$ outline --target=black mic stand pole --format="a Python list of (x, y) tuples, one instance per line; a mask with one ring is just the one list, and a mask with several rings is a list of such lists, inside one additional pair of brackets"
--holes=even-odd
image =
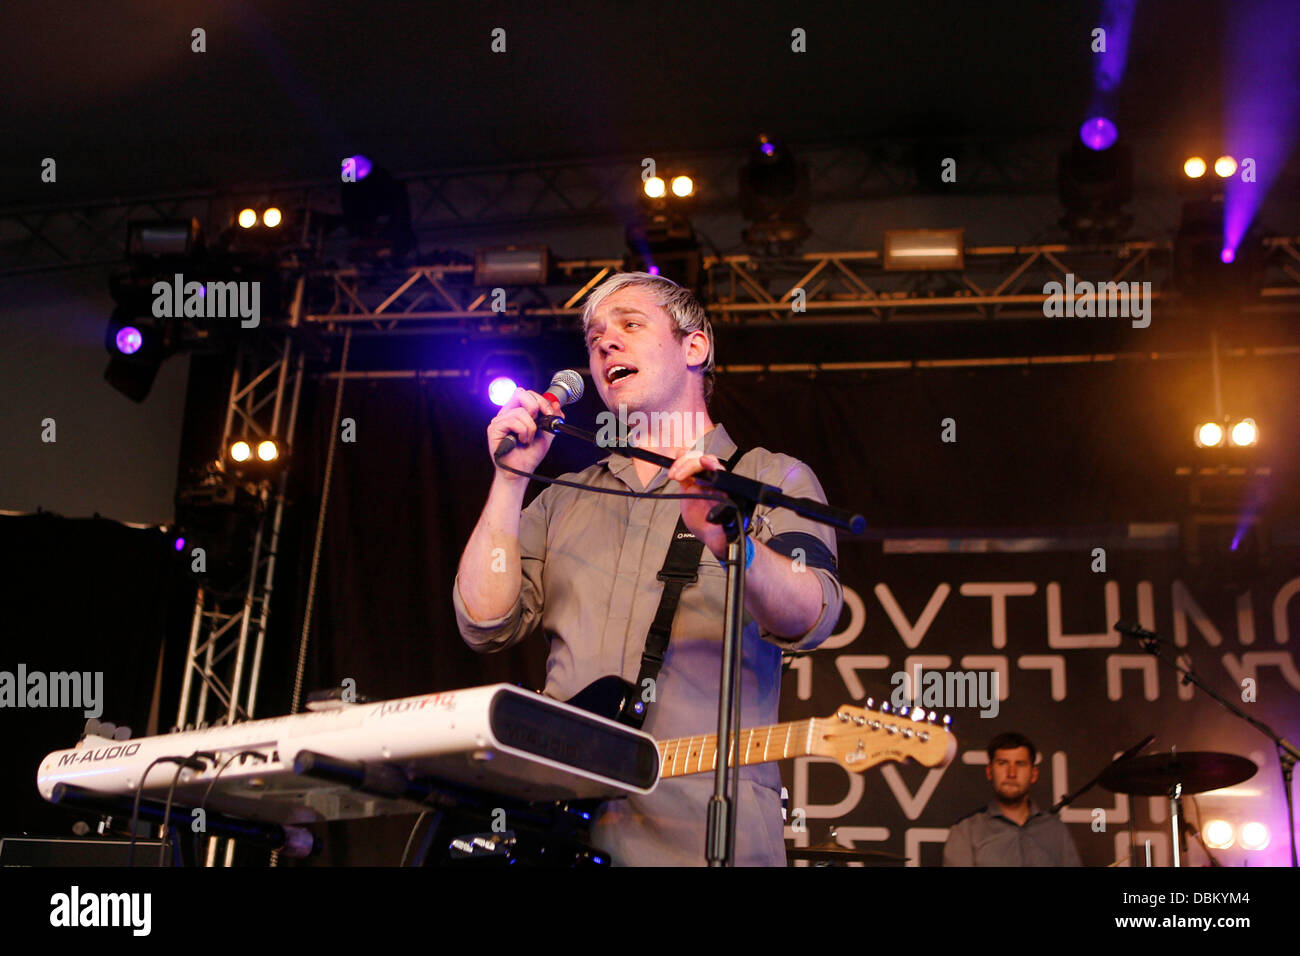
[[(728, 537), (727, 583), (718, 727), (714, 794), (709, 803), (706, 854), (708, 866), (728, 866), (734, 864), (735, 801), (738, 788), (739, 753), (732, 767), (731, 743), (734, 728), (739, 729), (739, 694), (741, 669), (745, 538), (752, 513), (759, 504), (787, 508), (811, 520), (858, 534), (865, 530), (865, 517), (811, 499), (786, 496), (780, 488), (725, 471), (705, 471), (696, 476), (697, 480), (725, 494), (730, 500), (711, 510), (709, 521), (722, 525)], [(538, 427), (558, 434), (563, 433), (607, 450), (668, 467), (675, 459), (631, 446), (612, 446), (601, 443), (594, 433), (566, 424), (561, 416), (538, 415)]]
[(1144, 651), (1172, 667), (1183, 676), (1183, 684), (1193, 684), (1231, 713), (1254, 727), (1274, 742), (1278, 754), (1283, 781), (1288, 813), (1288, 834), (1291, 846), (1291, 867), (1297, 867), (1297, 853), (1295, 831), (1292, 786), (1293, 769), (1300, 756), (1300, 750), (1262, 721), (1248, 715), (1207, 685), (1189, 666), (1185, 668), (1175, 660), (1161, 654), (1160, 647), (1170, 643), (1155, 632), (1124, 622), (1118, 622), (1113, 626), (1116, 631), (1138, 640)]

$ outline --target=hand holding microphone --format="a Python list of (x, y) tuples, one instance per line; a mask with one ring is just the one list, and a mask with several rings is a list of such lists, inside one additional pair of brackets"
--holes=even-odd
[[(556, 372), (546, 393), (542, 394), (519, 388), (488, 426), (489, 449), (495, 460), (521, 471), (534, 472), (549, 449), (555, 434), (544, 430), (539, 431), (536, 419), (539, 415), (558, 415), (562, 406), (578, 400), (583, 395), (584, 387), (581, 375), (571, 370)], [(503, 471), (502, 477), (509, 475)]]

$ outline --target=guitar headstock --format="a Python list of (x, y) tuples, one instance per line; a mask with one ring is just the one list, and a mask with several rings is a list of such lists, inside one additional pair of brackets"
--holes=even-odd
[(833, 715), (817, 721), (812, 750), (815, 754), (834, 759), (850, 771), (857, 772), (886, 761), (902, 761), (910, 757), (926, 767), (945, 767), (957, 754), (957, 742), (950, 729), (951, 718), (915, 707), (892, 713), (887, 703), (879, 709), (871, 707), (872, 701), (867, 700), (868, 707), (841, 706)]

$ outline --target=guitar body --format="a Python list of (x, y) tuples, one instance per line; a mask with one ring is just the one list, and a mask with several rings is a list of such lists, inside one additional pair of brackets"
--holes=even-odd
[(618, 676), (610, 675), (594, 681), (566, 702), (595, 715), (620, 722), (639, 729), (644, 720), (643, 712), (640, 720), (634, 718), (638, 697), (634, 685)]

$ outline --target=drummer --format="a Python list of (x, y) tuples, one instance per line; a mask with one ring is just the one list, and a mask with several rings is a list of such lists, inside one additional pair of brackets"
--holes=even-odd
[(1057, 816), (1039, 807), (1029, 796), (1030, 787), (1038, 780), (1039, 770), (1035, 764), (1037, 749), (1026, 736), (1009, 732), (994, 737), (988, 744), (986, 774), (993, 787), (994, 799), (985, 807), (961, 818), (951, 828), (944, 849), (944, 866), (1078, 866), (1082, 865), (1069, 831)]

